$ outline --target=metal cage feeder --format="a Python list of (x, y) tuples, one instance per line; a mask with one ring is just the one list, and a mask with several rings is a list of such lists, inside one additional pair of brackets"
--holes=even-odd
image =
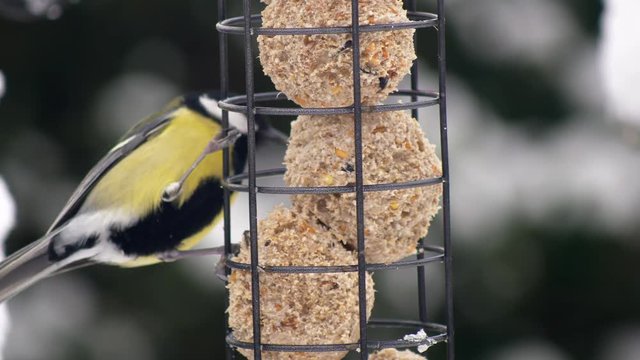
[[(446, 342), (446, 359), (454, 359), (452, 264), (450, 226), (449, 173), (446, 98), (445, 23), (444, 0), (435, 0), (437, 8), (436, 14), (416, 11), (416, 0), (405, 0), (409, 21), (404, 23), (365, 25), (359, 25), (358, 0), (351, 0), (352, 26), (316, 28), (261, 28), (261, 15), (251, 14), (251, 0), (243, 0), (243, 16), (227, 18), (227, 0), (218, 0), (219, 21), (216, 27), (219, 33), (221, 90), (223, 99), (219, 104), (223, 112), (223, 125), (228, 127), (228, 112), (244, 113), (248, 120), (248, 172), (231, 176), (229, 152), (225, 148), (223, 168), (225, 249), (228, 257), (233, 253), (230, 228), (231, 224), (229, 201), (231, 191), (247, 192), (249, 197), (249, 231), (251, 247), (251, 263), (226, 262), (227, 272), (237, 269), (251, 272), (253, 329), (253, 342), (242, 342), (235, 338), (227, 323), (226, 359), (236, 359), (234, 348), (253, 349), (254, 359), (261, 359), (263, 351), (300, 352), (358, 351), (360, 359), (367, 359), (370, 351), (387, 348), (407, 348)], [(319, 194), (356, 193), (357, 247), (358, 265), (342, 266), (258, 266), (257, 193), (274, 194)], [(296, 274), (358, 272), (359, 325), (360, 339), (357, 343), (296, 345), (262, 343), (261, 338), (259, 272)], [(281, 36), (312, 34), (351, 34), (353, 53), (353, 83), (354, 105), (345, 107), (315, 108), (302, 108), (259, 106), (263, 102), (286, 101), (286, 96), (276, 92), (256, 93), (254, 86), (254, 52), (251, 41), (258, 35)], [(263, 177), (284, 174), (285, 168), (256, 171), (255, 118), (256, 114), (277, 116), (290, 115), (324, 115), (353, 114), (355, 146), (355, 184), (351, 186), (303, 187), (261, 186), (258, 180)], [(442, 177), (407, 182), (367, 185), (363, 185), (362, 136), (361, 131), (362, 113), (404, 110), (411, 109), (413, 118), (418, 119), (418, 108), (439, 106)], [(424, 245), (424, 239), (419, 240), (415, 257), (388, 264), (367, 263), (364, 256), (365, 241), (364, 228), (364, 196), (366, 192), (402, 189), (442, 184), (443, 246)], [(435, 91), (418, 90), (418, 75), (417, 60), (413, 65), (411, 73), (411, 89), (402, 89), (389, 95), (410, 98), (407, 102), (369, 106), (362, 106), (359, 68), (360, 60), (360, 33), (422, 28), (435, 30), (437, 34), (437, 46), (439, 89)], [(408, 267), (416, 268), (419, 320), (373, 319), (367, 321), (365, 274), (370, 271), (391, 270)], [(445, 290), (445, 324), (430, 323), (427, 317), (426, 284), (426, 266), (435, 262), (444, 262)], [(244, 36), (245, 95), (229, 97), (229, 62), (228, 35)], [(374, 327), (401, 328), (412, 334), (423, 328), (429, 336), (419, 341), (401, 340), (371, 340), (367, 332)]]

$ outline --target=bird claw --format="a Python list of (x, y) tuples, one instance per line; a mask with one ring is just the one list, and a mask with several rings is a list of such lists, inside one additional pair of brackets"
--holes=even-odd
[(222, 255), (215, 268), (215, 273), (218, 278), (226, 283), (228, 280), (228, 271), (227, 262), (230, 255), (236, 255), (239, 253), (240, 247), (238, 244), (231, 244), (231, 253), (223, 256)]
[(227, 258), (225, 255), (223, 258), (222, 256), (216, 265), (215, 270), (215, 272), (216, 276), (221, 280), (225, 282), (229, 281), (228, 280), (227, 268), (226, 264)]
[(159, 259), (164, 262), (173, 262), (181, 258), (180, 253), (180, 251), (173, 249), (175, 250), (169, 250), (164, 252), (158, 256)]
[(233, 144), (242, 134), (238, 129), (231, 127), (223, 131), (218, 134), (208, 145), (205, 152), (210, 153), (223, 149)]
[(243, 233), (242, 238), (242, 242), (244, 247), (249, 248), (251, 241), (251, 237), (250, 232), (249, 230), (245, 230)]

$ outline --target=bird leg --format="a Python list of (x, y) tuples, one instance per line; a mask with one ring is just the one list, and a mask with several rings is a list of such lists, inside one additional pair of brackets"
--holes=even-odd
[(220, 247), (205, 248), (201, 249), (185, 250), (179, 250), (173, 249), (164, 252), (157, 256), (161, 261), (166, 262), (171, 262), (191, 257), (207, 256), (214, 255), (224, 255), (225, 251), (224, 246), (218, 246)]
[(204, 159), (207, 155), (223, 149), (231, 145), (242, 135), (240, 131), (234, 128), (230, 128), (226, 131), (222, 131), (211, 140), (189, 169), (185, 172), (177, 182), (170, 183), (165, 189), (162, 196), (162, 201), (167, 202), (172, 202), (178, 198), (182, 191), (183, 186), (189, 176)]
[[(239, 252), (241, 247), (249, 248), (251, 240), (250, 232), (251, 231), (247, 230), (243, 232), (242, 240), (242, 244), (232, 244), (231, 254), (226, 255), (221, 257), (217, 264), (215, 273), (218, 278), (224, 281), (228, 281), (227, 268), (228, 255), (235, 254), (236, 256)], [(257, 267), (259, 273), (264, 273), (265, 269), (263, 266), (259, 265)]]

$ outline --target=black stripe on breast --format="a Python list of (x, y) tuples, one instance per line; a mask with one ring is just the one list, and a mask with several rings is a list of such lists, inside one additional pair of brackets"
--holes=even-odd
[(112, 228), (110, 238), (126, 255), (139, 256), (151, 255), (174, 249), (185, 239), (195, 234), (211, 223), (222, 208), (223, 191), (218, 180), (208, 179), (202, 182), (188, 200), (179, 208), (171, 203), (162, 203), (158, 209), (132, 226), (125, 229)]
[(237, 139), (233, 147), (233, 159), (232, 163), (234, 174), (241, 174), (245, 168), (247, 157), (248, 150), (247, 145), (247, 135), (243, 135)]

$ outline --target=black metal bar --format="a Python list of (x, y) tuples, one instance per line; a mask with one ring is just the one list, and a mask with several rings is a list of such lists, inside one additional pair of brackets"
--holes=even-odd
[(360, 36), (359, 13), (359, 0), (351, 0), (352, 12), (351, 16), (352, 26), (352, 30), (353, 64), (352, 68), (353, 78), (353, 89), (354, 103), (353, 107), (354, 121), (355, 165), (356, 220), (357, 247), (358, 259), (358, 284), (359, 306), (360, 346), (360, 358), (364, 360), (368, 359), (367, 336), (367, 328), (366, 267), (364, 203), (364, 194), (362, 140), (362, 119), (361, 98), (360, 67)]
[[(220, 92), (222, 99), (228, 97), (229, 86), (228, 75), (228, 43), (227, 34), (219, 32), (218, 36), (219, 42), (220, 78)], [(223, 221), (225, 256), (232, 254), (231, 235), (231, 223), (230, 208), (231, 194), (230, 190), (225, 188), (223, 191)], [(223, 178), (230, 176), (230, 152), (228, 148), (224, 148), (222, 153), (223, 159)], [(226, 0), (218, 0), (218, 22), (223, 21), (226, 17), (227, 12), (226, 5)], [(230, 360), (235, 359), (235, 352), (229, 344), (225, 343), (225, 358)], [(224, 319), (226, 336), (229, 336), (232, 332), (229, 326), (229, 317), (227, 312), (225, 312)], [(228, 128), (228, 111), (223, 110), (221, 122), (224, 129)], [(225, 285), (225, 298), (224, 303), (225, 309), (229, 307), (229, 291)], [(229, 275), (231, 270), (230, 268), (225, 268), (225, 274)]]
[[(420, 320), (424, 322), (428, 321), (428, 315), (427, 308), (428, 310), (427, 297), (426, 274), (425, 266), (419, 265), (417, 268), (418, 296), (418, 312)], [(419, 241), (417, 248), (417, 259), (425, 259), (425, 243), (426, 239), (422, 237)]]
[[(415, 91), (418, 89), (418, 63), (417, 59), (412, 63), (411, 74), (411, 89)], [(411, 14), (417, 12), (417, 7), (416, 0), (405, 0), (406, 6)], [(417, 108), (412, 109), (412, 117), (419, 121), (418, 107)], [(417, 38), (414, 34), (414, 38), (413, 40), (415, 52), (418, 53), (418, 47)], [(412, 101), (416, 101), (418, 98), (414, 95), (412, 95)]]
[[(426, 279), (425, 266), (417, 266), (417, 273), (418, 295), (418, 310), (420, 321), (427, 322), (427, 300)], [(415, 93), (411, 95), (411, 102), (417, 102), (417, 92), (419, 87), (418, 78), (418, 61), (415, 59), (411, 69), (411, 90)], [(426, 239), (423, 238), (419, 240), (417, 248), (417, 258), (420, 259), (424, 258), (424, 248)], [(405, 4), (410, 13), (417, 11), (417, 0), (405, 0)], [(412, 108), (412, 117), (419, 121), (419, 113), (418, 108)], [(415, 52), (418, 53), (418, 47), (417, 38), (415, 35), (413, 40)]]
[[(223, 99), (227, 97), (229, 88), (228, 75), (228, 55), (227, 48), (228, 44), (227, 39), (227, 35), (223, 33), (219, 33), (220, 63), (220, 92)], [(224, 236), (225, 252), (229, 254), (231, 241), (230, 226), (230, 192), (228, 189), (224, 189), (223, 195), (224, 203), (224, 208), (223, 212), (224, 218)], [(230, 171), (229, 150), (226, 146), (223, 150), (223, 175), (225, 179), (230, 176)], [(226, 0), (218, 0), (218, 10), (219, 18), (223, 18), (226, 14)], [(228, 111), (223, 109), (221, 121), (223, 128), (228, 128)]]
[(245, 83), (247, 98), (247, 110), (246, 114), (248, 121), (248, 132), (247, 134), (248, 146), (249, 217), (250, 228), (251, 256), (251, 276), (253, 339), (253, 354), (255, 360), (261, 360), (262, 356), (261, 349), (260, 299), (259, 278), (259, 264), (257, 224), (256, 168), (255, 156), (256, 154), (255, 143), (256, 138), (255, 127), (255, 116), (253, 111), (254, 105), (254, 75), (252, 43), (251, 4), (251, 0), (243, 0), (244, 22), (245, 77)]
[(443, 225), (445, 256), (445, 286), (446, 308), (447, 340), (447, 359), (451, 360), (455, 359), (455, 344), (453, 290), (453, 259), (451, 238), (450, 209), (450, 193), (449, 160), (447, 115), (446, 90), (446, 56), (445, 33), (445, 11), (444, 0), (437, 0), (438, 26), (438, 61), (440, 104), (440, 121), (441, 151), (443, 178), (443, 193), (442, 197), (443, 205)]

